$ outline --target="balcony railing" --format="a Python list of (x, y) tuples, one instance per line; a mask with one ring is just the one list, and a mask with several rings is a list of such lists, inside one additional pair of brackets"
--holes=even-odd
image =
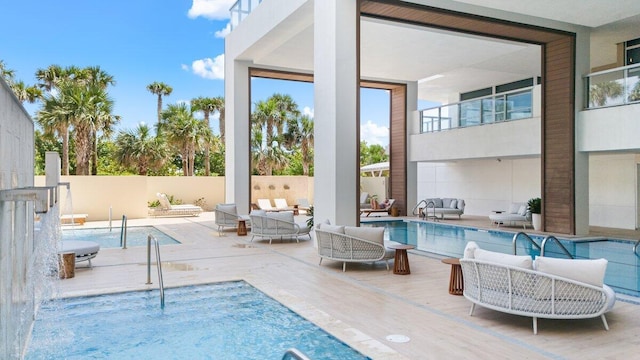
[(626, 66), (592, 73), (585, 76), (586, 92), (587, 96), (586, 103), (588, 109), (623, 105), (638, 102), (640, 102), (640, 64)]
[(230, 9), (230, 21), (232, 30), (262, 2), (262, 0), (237, 0), (234, 4)]
[(515, 91), (454, 103), (426, 109), (420, 111), (421, 126), (420, 129), (421, 133), (434, 132), (456, 128), (473, 126), (532, 117), (533, 111), (532, 106), (533, 102), (532, 95), (532, 91), (533, 87), (523, 89), (519, 89)]

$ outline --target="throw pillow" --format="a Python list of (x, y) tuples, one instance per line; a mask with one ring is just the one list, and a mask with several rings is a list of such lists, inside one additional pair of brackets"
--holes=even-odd
[(478, 248), (475, 250), (474, 255), (475, 259), (499, 264), (509, 266), (517, 267), (527, 269), (533, 269), (533, 261), (531, 257), (527, 255), (517, 256), (519, 255), (511, 255), (497, 252), (489, 251)]
[(344, 234), (344, 228), (346, 228), (342, 225), (338, 226), (339, 225), (322, 224), (322, 228), (321, 229), (322, 231), (331, 232), (335, 233)]
[(526, 205), (522, 205), (520, 207), (519, 206), (518, 215), (525, 216), (527, 212), (527, 207)]
[(466, 245), (464, 251), (463, 258), (470, 259), (474, 259), (474, 255), (476, 250), (479, 249), (477, 243), (473, 241), (469, 241)]
[(450, 203), (449, 208), (454, 209), (458, 208), (457, 207), (457, 201), (456, 199), (452, 199)]
[(597, 259), (562, 259), (537, 256), (535, 262), (536, 270), (542, 272), (549, 274), (600, 287), (602, 287), (608, 262), (605, 258)]

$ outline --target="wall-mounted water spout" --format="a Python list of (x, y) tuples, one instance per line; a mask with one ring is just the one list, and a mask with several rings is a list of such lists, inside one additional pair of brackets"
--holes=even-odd
[(51, 195), (49, 187), (31, 187), (27, 188), (21, 188), (0, 190), (0, 201), (34, 201), (34, 211), (37, 213), (45, 213), (49, 211)]
[(58, 185), (61, 186), (66, 186), (66, 189), (69, 190), (70, 190), (70, 182), (59, 182)]

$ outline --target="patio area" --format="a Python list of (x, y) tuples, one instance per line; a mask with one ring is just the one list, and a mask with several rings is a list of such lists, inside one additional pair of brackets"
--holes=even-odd
[[(229, 230), (219, 237), (212, 212), (205, 212), (199, 217), (143, 219), (129, 220), (128, 226), (152, 225), (180, 241), (180, 245), (162, 245), (161, 250), (165, 287), (171, 287), (243, 279), (372, 359), (438, 359), (451, 356), (458, 358), (544, 358), (567, 359), (618, 358), (636, 356), (640, 333), (640, 305), (618, 300), (613, 310), (606, 315), (611, 331), (605, 331), (599, 318), (583, 320), (538, 320), (538, 335), (533, 335), (530, 318), (509, 315), (478, 307), (472, 317), (468, 315), (470, 304), (464, 297), (449, 295), (448, 290), (450, 266), (418, 252), (409, 252), (411, 274), (406, 276), (395, 275), (382, 264), (347, 264), (347, 272), (342, 272), (342, 263), (326, 261), (318, 267), (319, 258), (312, 241), (275, 241), (270, 246), (266, 240), (250, 242), (251, 236), (237, 236), (235, 231)], [(76, 269), (74, 278), (59, 281), (59, 295), (65, 297), (145, 289), (158, 287), (155, 269), (151, 269), (153, 285), (146, 285), (146, 247), (131, 247), (127, 249), (102, 249), (93, 262), (93, 269), (83, 268), (84, 262)], [(458, 224), (489, 227), (490, 223), (486, 217), (451, 221)], [(391, 334), (401, 334), (410, 338), (410, 342), (396, 343), (385, 339)], [(83, 227), (108, 227), (107, 222), (87, 222)], [(307, 217), (301, 216), (296, 219), (301, 225)]]

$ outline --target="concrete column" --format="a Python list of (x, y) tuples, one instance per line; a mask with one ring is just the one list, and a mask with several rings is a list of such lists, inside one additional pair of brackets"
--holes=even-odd
[(328, 218), (332, 224), (356, 225), (359, 219), (357, 210), (359, 199), (359, 162), (358, 155), (359, 144), (358, 77), (357, 0), (324, 0), (314, 2), (314, 140), (315, 149), (314, 176), (314, 216), (316, 224)]
[[(411, 138), (411, 134), (418, 134), (420, 131), (420, 121), (417, 107), (418, 101), (418, 82), (409, 82), (406, 89), (407, 93), (407, 116), (406, 114), (407, 122), (406, 129), (407, 133), (406, 137), (407, 141)], [(406, 208), (406, 213), (409, 217), (414, 206), (418, 203), (418, 188), (417, 162), (411, 162), (407, 156), (406, 173), (406, 193), (407, 199)]]
[(250, 90), (249, 67), (247, 62), (237, 61), (230, 59), (225, 63), (225, 122), (226, 138), (225, 169), (225, 203), (235, 203), (240, 214), (248, 214), (250, 209), (250, 180)]

